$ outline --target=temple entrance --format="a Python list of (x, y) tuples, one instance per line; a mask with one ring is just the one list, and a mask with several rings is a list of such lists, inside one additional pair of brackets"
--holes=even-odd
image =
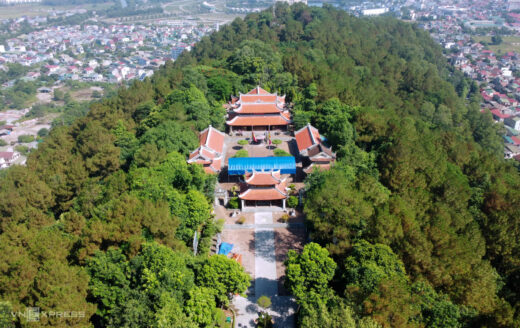
[(272, 210), (274, 211), (285, 210), (285, 199), (280, 200), (242, 200), (242, 210), (247, 212), (251, 211), (262, 210)]

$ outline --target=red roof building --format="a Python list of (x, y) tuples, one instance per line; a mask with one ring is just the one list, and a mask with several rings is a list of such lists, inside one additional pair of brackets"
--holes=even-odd
[(228, 106), (227, 124), (232, 132), (234, 128), (241, 128), (246, 130), (255, 128), (255, 127), (267, 130), (273, 128), (287, 127), (291, 122), (290, 114), (286, 107), (285, 96), (278, 96), (276, 93), (272, 94), (258, 86), (246, 94), (240, 94), (239, 97), (232, 97), (231, 101)]
[(491, 112), (493, 116), (493, 118), (497, 121), (499, 121), (503, 122), (504, 120), (505, 119), (510, 117), (511, 115), (505, 113), (498, 109), (492, 109)]
[(0, 152), (0, 169), (9, 167), (19, 156), (20, 155), (16, 152)]
[(225, 134), (210, 126), (201, 132), (200, 131), (199, 138), (200, 146), (189, 155), (188, 164), (199, 164), (203, 166), (206, 173), (214, 174), (220, 172), (222, 165), (224, 140)]
[(295, 132), (295, 137), (299, 153), (302, 158), (302, 162), (304, 166), (304, 172), (308, 173), (312, 172), (315, 168), (319, 170), (326, 170), (330, 168), (336, 157), (335, 153), (328, 147), (322, 143), (324, 139), (320, 134), (318, 130), (308, 123), (305, 127)]
[(275, 171), (263, 172), (255, 171), (252, 173), (247, 173), (245, 176), (245, 182), (242, 187), (241, 193), (237, 196), (241, 199), (242, 210), (249, 206), (266, 205), (270, 206), (274, 203), (280, 205), (285, 211), (286, 201), (288, 195), (286, 188), (286, 179), (281, 177), (280, 171)]

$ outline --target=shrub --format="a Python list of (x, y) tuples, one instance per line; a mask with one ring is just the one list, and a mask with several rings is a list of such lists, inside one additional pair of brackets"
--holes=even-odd
[(228, 207), (232, 209), (237, 209), (239, 208), (239, 204), (238, 197), (234, 197), (230, 198), (230, 199), (228, 203)]
[(296, 188), (297, 187), (293, 184), (291, 184), (287, 187), (290, 189), (290, 193), (293, 194), (295, 194)]
[(248, 144), (249, 142), (247, 140), (243, 139), (241, 140), (239, 140), (238, 143), (239, 145), (243, 146)]
[(244, 217), (240, 217), (237, 221), (238, 224), (244, 224), (246, 220), (246, 218)]
[(220, 218), (219, 220), (218, 218), (216, 222), (217, 230), (219, 233), (222, 232), (224, 224), (225, 224), (225, 219)]
[(1, 139), (0, 140), (0, 146), (6, 146), (7, 144), (7, 142), (5, 140)]
[(274, 139), (273, 141), (272, 139), (272, 144), (277, 145), (279, 145), (283, 142), (279, 139)]
[(290, 217), (288, 214), (283, 214), (280, 219), (283, 223), (287, 223), (289, 221)]
[(241, 149), (236, 152), (236, 154), (232, 157), (238, 158), (245, 157), (249, 157), (248, 151), (244, 149)]
[(285, 157), (290, 156), (292, 155), (288, 153), (284, 150), (282, 149), (278, 149), (278, 148), (274, 150), (274, 155), (277, 157)]
[(294, 196), (290, 196), (287, 201), (288, 206), (292, 208), (296, 208), (297, 207), (299, 202), (298, 197)]
[(47, 128), (43, 128), (41, 129), (37, 132), (37, 133), (39, 137), (44, 137), (48, 135), (49, 134), (49, 130)]
[(34, 141), (35, 139), (33, 135), (20, 135), (18, 138), (18, 142), (21, 143), (29, 143)]
[(268, 296), (262, 295), (262, 296), (258, 298), (257, 303), (259, 306), (265, 309), (266, 309), (270, 307), (272, 303), (270, 298)]
[(15, 151), (16, 151), (23, 155), (27, 155), (29, 152), (29, 148), (27, 146), (21, 145), (19, 145), (15, 147)]

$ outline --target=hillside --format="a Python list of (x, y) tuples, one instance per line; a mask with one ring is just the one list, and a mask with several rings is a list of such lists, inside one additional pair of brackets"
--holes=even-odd
[[(220, 226), (210, 214), (215, 176), (206, 175), (201, 167), (186, 164), (186, 155), (198, 145), (197, 132), (210, 125), (223, 129), (225, 104), (231, 94), (246, 92), (259, 83), (267, 90), (284, 94), (294, 105), (293, 118), (296, 129), (310, 122), (323, 133), (339, 157), (332, 171), (311, 173), (306, 180), (305, 210), (312, 241), (301, 256), (292, 252), (288, 258), (286, 286), (299, 303), (298, 326), (307, 327), (516, 327), (520, 321), (520, 286), (518, 282), (520, 241), (519, 198), (520, 175), (514, 166), (500, 158), (503, 146), (491, 117), (480, 113), (478, 88), (448, 66), (439, 47), (419, 28), (390, 18), (359, 19), (327, 6), (323, 8), (279, 5), (273, 9), (237, 20), (198, 43), (190, 53), (184, 53), (175, 64), (169, 62), (149, 79), (119, 90), (117, 95), (92, 105), (89, 114), (69, 127), (56, 127), (28, 160), (27, 167), (14, 167), (0, 172), (0, 294), (2, 298), (2, 325), (11, 322), (10, 311), (22, 311), (28, 306), (40, 307), (42, 311), (80, 311), (83, 315), (66, 318), (44, 318), (39, 327), (192, 327), (223, 326), (221, 306), (228, 304), (227, 294), (245, 292), (250, 278), (238, 264), (221, 256), (208, 257), (211, 239)], [(195, 230), (201, 235), (198, 256), (190, 250)], [(20, 316), (15, 325), (30, 326)]]

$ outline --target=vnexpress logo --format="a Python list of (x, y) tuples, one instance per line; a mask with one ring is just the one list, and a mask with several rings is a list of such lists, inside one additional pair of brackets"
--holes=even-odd
[(22, 317), (28, 322), (38, 322), (40, 319), (40, 308), (38, 307), (27, 307), (24, 312), (13, 312), (12, 315), (14, 317)]
[(30, 307), (26, 308), (26, 318), (27, 322), (36, 322), (40, 320), (40, 308), (38, 307)]

